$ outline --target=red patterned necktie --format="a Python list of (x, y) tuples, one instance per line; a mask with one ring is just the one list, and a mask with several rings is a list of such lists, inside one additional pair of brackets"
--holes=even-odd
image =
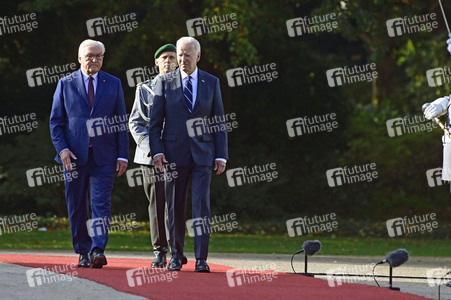
[[(94, 78), (91, 76), (89, 76), (88, 93), (88, 98), (90, 103), (90, 107), (92, 108), (94, 101), (94, 89), (93, 82)], [(90, 136), (89, 147), (92, 147), (92, 139)]]
[(93, 81), (95, 79), (91, 76), (89, 77), (88, 92), (88, 97), (90, 104), (91, 108), (92, 108), (94, 101), (94, 90)]

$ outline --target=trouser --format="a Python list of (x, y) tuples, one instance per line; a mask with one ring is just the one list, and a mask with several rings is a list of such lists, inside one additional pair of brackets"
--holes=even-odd
[[(111, 215), (111, 197), (116, 171), (116, 164), (98, 166), (94, 161), (92, 152), (90, 150), (87, 164), (83, 166), (76, 165), (75, 170), (70, 172), (64, 169), (66, 199), (71, 229), (72, 240), (75, 253), (87, 253), (92, 251), (96, 247), (105, 250), (108, 240), (108, 231)], [(92, 218), (89, 220), (89, 195), (91, 200), (91, 204)]]
[[(210, 217), (210, 195), (211, 167), (196, 166), (193, 162), (190, 166), (176, 167), (177, 177), (171, 181), (166, 181), (166, 198), (168, 209), (169, 229), (171, 252), (172, 256), (177, 256), (180, 260), (183, 256), (183, 249), (185, 242), (185, 225), (189, 224), (195, 232), (194, 239), (194, 252), (196, 259), (207, 259), (210, 234), (210, 225), (209, 221)], [(192, 205), (192, 219), (185, 223), (186, 204), (187, 200), (188, 183), (191, 179)], [(199, 222), (202, 229), (198, 230)]]
[(167, 229), (168, 214), (165, 201), (164, 182), (165, 181), (161, 180), (162, 176), (159, 176), (162, 172), (157, 171), (153, 166), (141, 165), (143, 176), (143, 185), (145, 194), (149, 202), (148, 210), (150, 225), (150, 233), (153, 250), (157, 255), (160, 251), (168, 252), (168, 239), (169, 235)]

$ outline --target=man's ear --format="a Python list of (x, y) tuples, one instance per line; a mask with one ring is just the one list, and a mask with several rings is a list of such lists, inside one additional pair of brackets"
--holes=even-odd
[(201, 54), (199, 51), (197, 58), (197, 62), (200, 60)]

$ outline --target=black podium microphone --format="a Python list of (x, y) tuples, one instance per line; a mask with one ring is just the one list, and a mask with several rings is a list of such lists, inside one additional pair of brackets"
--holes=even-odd
[(303, 243), (303, 245), (302, 249), (296, 252), (295, 254), (298, 254), (304, 252), (305, 254), (306, 255), (311, 256), (320, 251), (321, 247), (322, 246), (320, 241), (316, 240), (310, 241), (312, 240), (308, 240)]
[(291, 261), (291, 265), (294, 273), (296, 273), (293, 266), (293, 260), (294, 256), (300, 253), (304, 252), (305, 256), (305, 272), (299, 274), (301, 275), (313, 277), (314, 275), (307, 272), (308, 258), (306, 257), (314, 255), (316, 253), (321, 250), (321, 242), (317, 240), (308, 240), (303, 243), (303, 245), (302, 249), (298, 251), (292, 256)]
[[(400, 288), (392, 286), (392, 271), (394, 267), (397, 267), (405, 263), (409, 259), (409, 255), (406, 249), (398, 249), (396, 250), (391, 252), (387, 255), (385, 259), (379, 262), (374, 266), (373, 271), (373, 276), (374, 274), (374, 269), (377, 265), (385, 263), (389, 263), (390, 268), (389, 269), (389, 289), (394, 290), (400, 291)], [(379, 283), (376, 282), (380, 288)]]
[(397, 249), (397, 250), (390, 252), (385, 259), (377, 263), (377, 265), (388, 262), (391, 267), (397, 267), (405, 263), (409, 259), (409, 255), (406, 249)]

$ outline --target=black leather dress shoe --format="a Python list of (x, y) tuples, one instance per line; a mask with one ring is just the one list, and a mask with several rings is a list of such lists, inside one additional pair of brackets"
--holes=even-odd
[(181, 263), (182, 265), (187, 264), (188, 260), (187, 262), (187, 257), (185, 256), (183, 256), (181, 260)]
[(81, 268), (90, 268), (91, 265), (90, 260), (88, 253), (82, 253), (84, 254), (80, 254), (79, 259), (78, 267)]
[(166, 267), (167, 264), (166, 259), (166, 252), (162, 251), (158, 252), (157, 251), (156, 257), (152, 262), (151, 267), (154, 268), (162, 268)]
[(90, 257), (91, 263), (91, 267), (94, 268), (101, 268), (104, 266), (102, 265), (107, 265), (107, 261), (105, 255), (104, 255), (102, 250), (98, 248), (94, 248), (91, 253)]
[(206, 261), (207, 260), (201, 259), (197, 260), (196, 261), (195, 272), (202, 272), (209, 273), (210, 271), (210, 269)]
[(168, 265), (167, 270), (170, 271), (180, 271), (182, 267), (181, 261), (180, 259), (176, 257), (172, 257)]

